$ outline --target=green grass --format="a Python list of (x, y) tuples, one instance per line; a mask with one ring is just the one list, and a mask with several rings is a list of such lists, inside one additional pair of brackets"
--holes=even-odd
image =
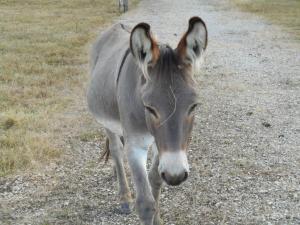
[(99, 27), (107, 25), (120, 14), (118, 10), (117, 1), (105, 0), (69, 0), (57, 1), (35, 0), (0, 0), (0, 142), (0, 177), (18, 170), (22, 170), (34, 167), (34, 165), (47, 162), (62, 155), (65, 147), (66, 133), (73, 129), (76, 134), (79, 128), (75, 123), (83, 116), (78, 112), (68, 116), (64, 114), (73, 110), (83, 110), (82, 102), (85, 94), (84, 86), (88, 78), (87, 74), (88, 52), (87, 44), (94, 40), (99, 31)]
[(232, 2), (236, 4), (241, 10), (259, 14), (276, 24), (279, 24), (287, 30), (295, 35), (296, 39), (300, 40), (300, 0), (232, 0)]

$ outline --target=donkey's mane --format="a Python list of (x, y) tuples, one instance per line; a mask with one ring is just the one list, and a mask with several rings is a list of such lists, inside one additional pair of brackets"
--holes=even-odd
[(177, 70), (178, 68), (178, 58), (175, 50), (174, 50), (168, 45), (160, 45), (160, 55), (156, 63), (156, 65), (157, 69), (163, 72), (164, 70), (165, 72), (168, 71)]
[(163, 46), (162, 43), (159, 47), (160, 53), (160, 55), (158, 59), (154, 68), (155, 72), (156, 75), (158, 79), (171, 80), (178, 78), (178, 75), (182, 75), (183, 80), (184, 79), (186, 78), (182, 72), (180, 68), (180, 60), (178, 56), (177, 50), (171, 49), (173, 48), (168, 45), (164, 44)]

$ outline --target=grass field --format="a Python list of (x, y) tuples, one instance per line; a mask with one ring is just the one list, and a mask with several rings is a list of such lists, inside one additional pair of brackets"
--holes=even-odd
[(69, 112), (70, 108), (80, 104), (85, 95), (84, 86), (87, 80), (88, 45), (95, 37), (99, 31), (99, 27), (107, 25), (119, 15), (117, 1), (105, 0), (72, 0), (56, 1), (34, 0), (0, 0), (0, 141), (0, 177), (15, 171), (31, 168), (58, 157), (64, 152), (65, 144), (64, 140), (66, 132), (80, 116), (65, 116), (64, 113)]
[(232, 2), (236, 4), (241, 10), (259, 14), (263, 16), (267, 19), (271, 21), (284, 27), (288, 31), (295, 35), (296, 39), (300, 40), (300, 0), (232, 0)]

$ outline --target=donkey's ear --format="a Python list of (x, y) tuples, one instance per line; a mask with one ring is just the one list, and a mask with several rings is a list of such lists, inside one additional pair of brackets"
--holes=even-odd
[(189, 26), (187, 31), (182, 38), (179, 43), (177, 47), (178, 53), (181, 59), (184, 66), (188, 66), (191, 67), (194, 73), (198, 73), (200, 68), (201, 63), (203, 54), (205, 52), (207, 45), (207, 31), (206, 26), (204, 22), (201, 18), (197, 17), (192, 17), (189, 21)]
[(159, 56), (159, 48), (157, 42), (156, 42), (151, 34), (150, 27), (150, 25), (146, 23), (140, 23), (134, 27), (131, 33), (130, 40), (130, 48), (133, 55), (137, 61), (139, 66), (140, 66), (146, 76), (148, 66), (153, 66), (156, 62)]

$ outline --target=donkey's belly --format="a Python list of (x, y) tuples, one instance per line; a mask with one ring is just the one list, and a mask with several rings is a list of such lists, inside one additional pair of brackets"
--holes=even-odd
[(124, 135), (123, 134), (123, 131), (120, 121), (109, 119), (111, 118), (106, 118), (96, 117), (97, 122), (101, 124), (103, 127), (120, 136)]
[(116, 24), (102, 34), (93, 47), (92, 62), (92, 78), (88, 90), (87, 97), (89, 109), (99, 123), (116, 134), (122, 135), (122, 127), (120, 122), (119, 107), (117, 99), (117, 79), (120, 66), (124, 55), (128, 47), (129, 33), (124, 27), (124, 25)]

